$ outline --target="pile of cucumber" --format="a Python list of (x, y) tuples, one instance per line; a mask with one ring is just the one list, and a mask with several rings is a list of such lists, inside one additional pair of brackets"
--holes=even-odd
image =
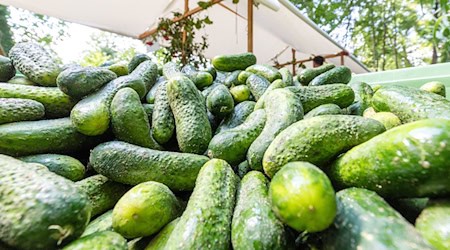
[(347, 67), (328, 64), (293, 75), (287, 69), (258, 64), (253, 54), (220, 55), (212, 59), (212, 66), (202, 69), (173, 62), (158, 66), (147, 55), (137, 55), (129, 63), (100, 67), (82, 67), (78, 65), (60, 65), (38, 44), (21, 42), (12, 48), (8, 57), (0, 57), (0, 249), (135, 250), (228, 249), (450, 249), (450, 103), (445, 97), (445, 87), (436, 81), (418, 89), (396, 86), (372, 87), (365, 83), (350, 83), (352, 73)]

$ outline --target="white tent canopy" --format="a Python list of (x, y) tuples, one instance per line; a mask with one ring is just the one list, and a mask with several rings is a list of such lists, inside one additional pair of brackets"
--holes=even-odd
[[(130, 0), (126, 1), (114, 0), (0, 0), (0, 4), (9, 5), (29, 10), (38, 13), (132, 37), (137, 37), (142, 33), (150, 28), (155, 27), (160, 17), (170, 17), (173, 11), (184, 12), (184, 0)], [(298, 11), (298, 9), (287, 0), (278, 0), (280, 7), (277, 12), (262, 5), (254, 9), (254, 25), (253, 36), (254, 52), (258, 59), (258, 63), (274, 64), (273, 58), (278, 55), (277, 62), (282, 63), (292, 61), (292, 48), (296, 50), (295, 55), (296, 59), (306, 59), (314, 55), (322, 55), (335, 54), (345, 50), (312, 22)], [(206, 56), (210, 58), (218, 54), (235, 53), (241, 53), (247, 51), (247, 0), (242, 0), (237, 4), (233, 4), (231, 0), (225, 0), (200, 13), (200, 15), (208, 14), (210, 18), (214, 23), (205, 28), (204, 33), (208, 35), (209, 47), (206, 51)], [(351, 55), (345, 57), (344, 63), (355, 73), (364, 73), (368, 71), (366, 67)], [(340, 57), (326, 59), (335, 64), (340, 64)], [(190, 9), (197, 7), (197, 1), (190, 0)], [(230, 9), (239, 14), (233, 13)]]

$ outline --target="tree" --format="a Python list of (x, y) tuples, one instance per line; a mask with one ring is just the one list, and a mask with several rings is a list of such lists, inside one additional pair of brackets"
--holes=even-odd
[(3, 50), (4, 54), (6, 55), (14, 44), (14, 42), (12, 38), (12, 34), (9, 24), (8, 26), (9, 11), (7, 7), (2, 5), (0, 5), (0, 49)]

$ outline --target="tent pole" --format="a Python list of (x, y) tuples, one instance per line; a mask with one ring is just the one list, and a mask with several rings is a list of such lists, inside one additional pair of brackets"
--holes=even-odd
[(293, 75), (296, 75), (296, 54), (295, 56), (296, 50), (294, 49), (292, 49), (292, 63), (293, 61), (292, 65), (292, 69)]
[(247, 42), (248, 42), (247, 47), (248, 47), (247, 50), (249, 52), (253, 52), (253, 0), (248, 0), (248, 5), (247, 26), (248, 31)]
[[(182, 54), (182, 62), (183, 64), (187, 64), (187, 60), (185, 52), (185, 47), (187, 36), (187, 32), (185, 28), (186, 27), (183, 27), (182, 42), (182, 49), (183, 47)], [(184, 0), (184, 16), (186, 16), (189, 11), (189, 0)]]
[(340, 56), (340, 61), (341, 65), (344, 65), (344, 53), (341, 53)]

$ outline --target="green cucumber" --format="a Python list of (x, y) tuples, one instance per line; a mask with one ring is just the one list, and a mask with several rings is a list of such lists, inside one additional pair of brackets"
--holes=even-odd
[(101, 144), (92, 150), (90, 157), (90, 163), (95, 170), (99, 173), (106, 176), (111, 180), (127, 184), (134, 185), (148, 181), (155, 181), (160, 182), (166, 185), (172, 190), (176, 191), (183, 190), (191, 190), (194, 188), (195, 180), (202, 165), (209, 159), (205, 156), (183, 153), (160, 151), (145, 148), (122, 142), (115, 141)]
[(207, 72), (198, 71), (194, 73), (189, 75), (188, 76), (195, 85), (199, 90), (202, 90), (213, 84), (213, 77), (211, 74)]
[(424, 209), (429, 201), (429, 199), (427, 198), (404, 198), (402, 199), (392, 199), (386, 200), (389, 204), (391, 206), (398, 212), (406, 219), (411, 223), (414, 224), (416, 220), (419, 215)]
[(230, 87), (235, 86), (243, 84), (242, 83), (238, 81), (238, 77), (242, 70), (236, 70), (232, 72), (231, 72), (226, 78), (223, 83), (223, 84), (229, 88)]
[(234, 101), (233, 97), (228, 89), (225, 85), (219, 85), (207, 96), (206, 103), (208, 110), (215, 116), (219, 117), (223, 117), (232, 112), (234, 108)]
[(299, 97), (290, 91), (285, 89), (277, 89), (272, 91), (266, 96), (264, 109), (267, 116), (264, 128), (259, 135), (253, 142), (249, 148), (247, 154), (247, 161), (252, 169), (261, 171), (263, 170), (262, 163), (264, 154), (271, 143), (279, 133), (294, 123), (302, 119), (303, 119), (303, 109)]
[(154, 109), (152, 117), (152, 132), (153, 136), (158, 143), (164, 144), (168, 142), (172, 137), (175, 131), (175, 122), (173, 114), (170, 105), (167, 94), (167, 81), (164, 81), (160, 86), (156, 92), (155, 103)]
[(139, 65), (145, 61), (151, 60), (151, 59), (148, 55), (144, 54), (137, 54), (132, 58), (128, 64), (128, 72), (133, 72)]
[(450, 237), (448, 229), (450, 225), (450, 200), (439, 200), (437, 201), (432, 201), (422, 212), (417, 219), (415, 224), (418, 231), (432, 246), (438, 250), (443, 250), (450, 249)]
[(242, 124), (236, 127), (219, 133), (214, 136), (209, 144), (207, 154), (211, 158), (217, 158), (225, 160), (232, 165), (236, 165), (240, 163), (245, 159), (247, 151), (252, 143), (259, 135), (263, 129), (266, 119), (266, 115), (264, 110), (257, 110), (250, 115)]
[(112, 214), (113, 210), (111, 209), (97, 217), (89, 223), (81, 236), (82, 237), (95, 233), (103, 231), (113, 231), (112, 222)]
[(374, 107), (371, 107), (367, 108), (365, 111), (364, 109), (363, 116), (364, 117), (365, 117), (369, 118), (373, 116), (375, 113), (376, 115), (376, 111), (372, 108)]
[(181, 152), (201, 154), (205, 152), (211, 139), (212, 135), (211, 127), (208, 119), (207, 112), (204, 101), (202, 100), (201, 95), (195, 86), (189, 78), (182, 76), (175, 76), (168, 81), (167, 88), (167, 92), (170, 105), (172, 111), (175, 119), (177, 141)]
[(299, 82), (299, 76), (297, 75), (293, 77), (293, 86), (299, 87), (302, 86), (307, 86), (307, 84), (303, 85)]
[(316, 68), (309, 68), (304, 70), (298, 75), (298, 79), (301, 84), (303, 85), (307, 85), (316, 77), (336, 67), (335, 66), (334, 64), (325, 64)]
[(360, 144), (385, 131), (384, 125), (375, 120), (358, 116), (338, 115), (324, 115), (310, 118), (296, 122), (277, 135), (264, 154), (263, 163), (263, 167), (265, 172), (269, 177), (273, 177), (276, 172), (287, 163), (293, 161), (307, 161), (318, 166), (322, 166), (332, 160), (341, 153), (355, 146)]
[(238, 103), (249, 100), (250, 98), (251, 93), (250, 90), (247, 85), (239, 85), (237, 86), (231, 87), (229, 91), (233, 98), (235, 103)]
[(156, 82), (158, 78), (159, 74), (158, 73), (158, 69), (157, 65), (153, 62), (149, 60), (147, 60), (138, 65), (131, 73), (130, 71), (129, 77), (136, 79), (140, 79), (144, 82), (145, 88), (145, 93), (139, 95), (142, 97), (149, 91)]
[(169, 238), (171, 234), (178, 222), (179, 222), (180, 218), (176, 218), (164, 227), (150, 242), (146, 247), (145, 250), (163, 250), (167, 244)]
[(25, 76), (20, 74), (16, 74), (14, 77), (7, 81), (7, 83), (23, 85), (35, 86), (39, 85), (30, 80)]
[(78, 192), (73, 182), (49, 171), (44, 167), (37, 167), (5, 155), (0, 155), (0, 192), (1, 196), (0, 203), (0, 237), (1, 241), (15, 248), (22, 249), (54, 249), (77, 238), (81, 235), (89, 221), (91, 212), (91, 207), (87, 198), (84, 194)]
[(437, 81), (434, 81), (426, 83), (419, 88), (422, 90), (427, 91), (431, 93), (433, 93), (446, 97), (446, 89), (445, 85), (441, 82)]
[(255, 171), (251, 171), (244, 176), (240, 184), (237, 194), (237, 199), (231, 226), (231, 237), (233, 249), (237, 250), (258, 249), (287, 249), (289, 244), (286, 230), (282, 222), (278, 220), (271, 208), (268, 192), (268, 188), (269, 182), (262, 172)]
[(0, 82), (6, 82), (8, 81), (15, 76), (16, 72), (16, 71), (11, 60), (7, 57), (0, 55)]
[(232, 113), (225, 117), (216, 130), (216, 134), (233, 128), (238, 126), (242, 124), (253, 111), (255, 106), (255, 102), (251, 101), (244, 101), (244, 102), (237, 104), (234, 109)]
[(269, 86), (263, 94), (258, 100), (256, 103), (255, 108), (255, 110), (258, 109), (264, 108), (264, 103), (267, 95), (273, 90), (286, 87), (286, 85), (281, 79), (277, 79), (271, 84)]
[(45, 116), (45, 107), (39, 102), (33, 100), (16, 98), (0, 98), (0, 124), (23, 121), (39, 120)]
[(337, 199), (337, 214), (333, 225), (326, 231), (322, 235), (323, 244), (321, 249), (328, 250), (334, 250), (347, 249), (351, 250), (364, 249), (406, 249), (417, 250), (432, 249), (424, 240), (411, 224), (410, 224), (397, 212), (391, 207), (379, 196), (374, 192), (368, 190), (357, 188), (351, 188), (339, 191), (336, 195)]
[(282, 68), (278, 70), (281, 76), (282, 81), (284, 82), (285, 86), (293, 86), (293, 76), (289, 69), (285, 68)]
[(339, 186), (352, 186), (365, 188), (375, 191), (383, 197), (394, 198), (408, 198), (445, 196), (450, 194), (450, 187), (447, 182), (450, 171), (448, 164), (450, 157), (450, 148), (448, 144), (450, 140), (450, 121), (441, 119), (427, 119), (398, 126), (355, 147), (342, 156), (330, 168), (330, 179)]
[(126, 250), (128, 249), (127, 245), (127, 241), (119, 234), (114, 232), (108, 231), (103, 231), (88, 235), (70, 243), (70, 244), (63, 248), (62, 250), (102, 250), (106, 249), (111, 250)]
[(172, 79), (171, 78), (179, 75), (182, 74), (181, 71), (180, 67), (177, 63), (173, 62), (169, 62), (165, 64), (164, 64), (162, 69), (163, 73), (163, 76), (168, 80)]
[(109, 70), (104, 68), (88, 67), (71, 67), (61, 72), (58, 76), (57, 80), (57, 84), (60, 90), (66, 94), (74, 98), (79, 99), (96, 91), (102, 86), (107, 83), (113, 80), (117, 77), (115, 73)]
[(247, 160), (241, 162), (235, 169), (236, 174), (242, 179), (251, 169), (249, 165)]
[(377, 91), (376, 91), (372, 99), (372, 107), (378, 112), (382, 111), (391, 112), (398, 116), (403, 123), (406, 123), (423, 119), (434, 118), (450, 119), (450, 101), (441, 96), (421, 90), (402, 86), (384, 86)]
[(242, 71), (238, 76), (238, 81), (242, 86), (242, 84), (246, 84), (246, 82), (249, 76), (253, 74), (253, 73), (245, 71)]
[(73, 181), (77, 181), (81, 180), (84, 176), (86, 169), (84, 165), (78, 160), (70, 156), (65, 155), (51, 154), (40, 154), (36, 155), (32, 155), (19, 158), (21, 160), (25, 162), (32, 163), (38, 163), (43, 165), (47, 167), (50, 171), (55, 173), (68, 179)]
[(144, 104), (146, 103), (142, 104), (142, 105), (150, 123), (151, 128), (152, 126), (152, 119), (154, 108), (154, 104)]
[(108, 180), (105, 176), (99, 175), (94, 175), (75, 183), (79, 191), (85, 193), (89, 199), (92, 206), (92, 216), (98, 215), (114, 207), (114, 206), (123, 194), (124, 194), (128, 191), (130, 187), (126, 185)]
[(338, 66), (340, 67), (335, 67), (319, 75), (310, 81), (308, 85), (311, 86), (317, 86), (321, 85), (334, 84), (338, 83), (345, 84), (349, 83), (352, 77), (352, 75), (351, 71), (348, 67), (344, 66)]
[(145, 98), (146, 102), (150, 104), (153, 104), (155, 100), (156, 96), (156, 91), (157, 91), (159, 86), (165, 84), (166, 84), (167, 81), (166, 81), (165, 77), (161, 76), (161, 78), (160, 76), (154, 86), (150, 89)]
[(212, 65), (218, 70), (222, 71), (231, 72), (237, 70), (244, 70), (248, 67), (256, 63), (257, 60), (255, 55), (252, 53), (248, 52), (248, 53), (237, 54), (227, 55), (221, 55), (215, 56), (212, 60)]
[(206, 249), (214, 246), (214, 249), (221, 249), (226, 250), (230, 248), (231, 234), (231, 224), (233, 211), (235, 203), (235, 195), (239, 180), (227, 162), (217, 159), (212, 159), (206, 163), (201, 169), (196, 180), (196, 184), (188, 203), (186, 209), (171, 234), (165, 249), (170, 250), (197, 249)]
[(390, 112), (377, 112), (379, 113), (375, 113), (368, 118), (370, 118), (376, 120), (380, 122), (385, 126), (386, 130), (388, 130), (397, 126), (401, 125), (401, 121), (400, 120), (397, 116)]
[(201, 70), (204, 72), (208, 72), (213, 78), (213, 80), (217, 80), (216, 79), (218, 75), (217, 70), (211, 65), (207, 66), (205, 69)]
[(246, 71), (263, 77), (269, 81), (271, 84), (274, 80), (278, 79), (281, 79), (282, 77), (281, 75), (275, 67), (268, 65), (255, 64), (247, 68), (246, 67)]
[(256, 100), (260, 100), (259, 99), (264, 93), (266, 91), (270, 84), (270, 82), (260, 75), (252, 74), (247, 78), (246, 85), (249, 87), (252, 94)]
[(109, 70), (115, 73), (117, 77), (118, 77), (130, 74), (129, 73), (128, 66), (126, 62), (119, 62), (115, 63), (106, 67)]
[(305, 231), (309, 233), (323, 231), (332, 224), (336, 214), (336, 202), (334, 189), (325, 173), (315, 166), (307, 162), (291, 162), (283, 166), (283, 168), (275, 174), (270, 184), (269, 193), (269, 197), (274, 213), (285, 223), (299, 232)]
[(373, 96), (374, 92), (371, 87), (367, 83), (361, 82), (356, 82), (348, 84), (353, 90), (355, 94), (355, 99), (353, 104), (348, 107), (349, 113), (353, 115), (357, 115), (362, 116), (364, 111), (365, 110), (371, 106), (371, 100)]
[(329, 104), (324, 104), (317, 107), (308, 112), (304, 117), (305, 119), (323, 115), (337, 115), (342, 114), (342, 110), (341, 109), (338, 105), (331, 103)]

